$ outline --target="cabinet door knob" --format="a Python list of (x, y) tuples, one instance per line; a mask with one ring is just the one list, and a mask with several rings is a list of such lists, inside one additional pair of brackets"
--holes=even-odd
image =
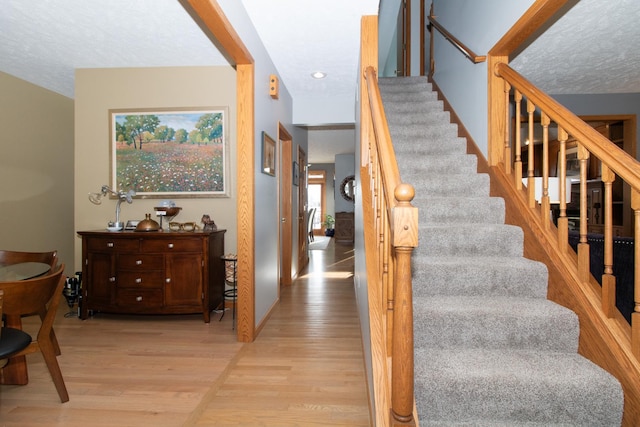
[(174, 244), (173, 243), (169, 243), (168, 246), (168, 248), (172, 249), (174, 246)]
[(108, 242), (106, 246), (110, 248), (113, 248), (114, 247), (114, 243), (112, 242)]
[(142, 265), (143, 263), (143, 261), (141, 260), (136, 260), (136, 265)]
[(140, 278), (136, 278), (135, 282), (139, 284), (142, 283), (142, 279)]
[(139, 302), (143, 300), (143, 297), (141, 296), (137, 296), (136, 299), (137, 302)]
[(113, 276), (109, 278), (110, 283), (111, 282), (115, 282), (116, 280), (117, 279)]
[(171, 278), (166, 278), (165, 281), (167, 283), (171, 283)]

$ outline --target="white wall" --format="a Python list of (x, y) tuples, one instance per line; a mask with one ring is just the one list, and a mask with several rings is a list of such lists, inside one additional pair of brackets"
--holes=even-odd
[(353, 101), (353, 96), (337, 96), (330, 98), (324, 98), (297, 96), (294, 104), (293, 123), (300, 126), (309, 125), (315, 126), (337, 124), (352, 124), (355, 119), (354, 112), (352, 107)]
[[(256, 327), (260, 324), (273, 305), (277, 302), (279, 296), (277, 243), (280, 225), (277, 200), (278, 178), (260, 173), (262, 131), (267, 132), (272, 138), (277, 139), (278, 121), (282, 122), (293, 138), (293, 152), (297, 153), (298, 145), (302, 146), (303, 150), (308, 153), (306, 131), (292, 125), (293, 108), (292, 100), (285, 83), (280, 77), (257, 34), (245, 9), (241, 2), (236, 0), (219, 0), (218, 2), (228, 19), (251, 54), (255, 62), (255, 154), (254, 163), (255, 177), (255, 204), (256, 208), (255, 223), (255, 311)], [(280, 80), (280, 95), (278, 101), (269, 97), (268, 86), (270, 74), (277, 74)], [(293, 268), (297, 268), (297, 244), (298, 240), (297, 227), (293, 227)], [(298, 204), (297, 198), (292, 205), (293, 213), (297, 212)]]
[(73, 154), (73, 100), (0, 71), (0, 127), (2, 131), (0, 142), (0, 214), (2, 225), (0, 229), (0, 249), (7, 250), (41, 252), (57, 250), (60, 261), (65, 264), (66, 274), (71, 275), (75, 270), (73, 258), (74, 227), (73, 196), (74, 163)]
[[(488, 153), (487, 76), (487, 63), (474, 64), (437, 32), (434, 36), (435, 81), (486, 158)], [(480, 2), (476, 0), (434, 0), (434, 14), (443, 26), (478, 55), (485, 55), (530, 6), (534, 0), (487, 0)]]
[(380, 5), (378, 28), (379, 50), (379, 62), (378, 66), (381, 77), (391, 77), (396, 76), (394, 72), (397, 68), (397, 20), (399, 9), (401, 4), (401, 0), (381, 0)]

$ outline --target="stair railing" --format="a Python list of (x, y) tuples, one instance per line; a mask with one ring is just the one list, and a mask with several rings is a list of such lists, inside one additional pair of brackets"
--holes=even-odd
[[(521, 112), (523, 99), (526, 100), (526, 124), (528, 140), (533, 142), (538, 119), (542, 132), (541, 180), (536, 181), (534, 174), (536, 158), (532, 144), (527, 151), (526, 191), (529, 207), (540, 215), (541, 224), (548, 230), (553, 230), (550, 209), (550, 191), (556, 191), (559, 196), (559, 212), (555, 242), (558, 250), (565, 255), (571, 250), (568, 244), (569, 226), (566, 200), (571, 197), (567, 194), (567, 180), (579, 183), (579, 239), (576, 263), (568, 256), (569, 265), (575, 265), (575, 273), (581, 282), (588, 283), (591, 278), (589, 248), (587, 241), (589, 219), (587, 193), (588, 167), (596, 167), (600, 169), (599, 177), (604, 185), (604, 273), (602, 277), (601, 307), (607, 318), (613, 318), (618, 311), (615, 304), (616, 288), (616, 278), (613, 271), (613, 210), (612, 183), (618, 178), (630, 187), (631, 203), (635, 219), (633, 234), (636, 242), (640, 241), (640, 162), (529, 82), (505, 63), (497, 63), (495, 73), (504, 80), (504, 94), (509, 111), (513, 111), (513, 137), (509, 136), (509, 126), (505, 127), (504, 168), (505, 174), (512, 175), (517, 189), (523, 189), (522, 135), (520, 130), (523, 125)], [(634, 280), (634, 308), (631, 325), (631, 349), (636, 358), (640, 359), (640, 275), (636, 273)], [(558, 154), (557, 159), (557, 178), (553, 181), (557, 188), (550, 188), (550, 170), (549, 129), (557, 125)], [(576, 141), (579, 175), (567, 177), (567, 147), (568, 141)], [(634, 269), (638, 271), (640, 252), (636, 243)], [(541, 182), (540, 210), (535, 196), (536, 187)]]
[[(414, 384), (413, 310), (412, 291), (411, 255), (418, 241), (418, 210), (410, 204), (414, 196), (414, 187), (401, 181), (379, 89), (376, 70), (377, 60), (377, 46), (374, 53), (368, 56), (364, 53), (361, 62), (363, 70), (361, 109), (361, 129), (360, 172), (362, 192), (365, 253), (367, 272), (372, 353), (374, 374), (377, 425), (415, 425)], [(365, 29), (369, 28), (369, 34), (377, 34), (377, 17), (363, 17), (362, 51), (366, 52), (365, 43), (371, 38), (366, 36)]]
[[(492, 192), (504, 196), (515, 221), (527, 227), (538, 243), (530, 246), (530, 256), (548, 263), (553, 280), (549, 298), (576, 310), (581, 320), (579, 352), (619, 378), (625, 394), (623, 425), (638, 425), (640, 401), (640, 252), (640, 163), (525, 79), (507, 65), (510, 57), (564, 9), (569, 0), (535, 0), (531, 6), (491, 49), (487, 56), (488, 69), (489, 127), (487, 160), (492, 180)], [(634, 243), (634, 308), (629, 325), (615, 306), (616, 284), (613, 267), (612, 184), (616, 179), (624, 183), (624, 197), (629, 199), (629, 206), (625, 203), (624, 209), (634, 216), (633, 231)], [(600, 179), (603, 183), (604, 230), (604, 272), (600, 287), (590, 272), (590, 249), (588, 239), (587, 166), (599, 169)], [(567, 215), (567, 162), (569, 143), (578, 166), (578, 175), (570, 177), (579, 183), (579, 241), (576, 255), (568, 244), (569, 219)], [(536, 158), (533, 149), (527, 149), (527, 158), (523, 158), (521, 125), (530, 141), (534, 141), (536, 125), (542, 129), (542, 153)], [(553, 225), (550, 212), (550, 192), (555, 184), (558, 194), (557, 227)], [(549, 152), (551, 127), (557, 129), (557, 154)], [(557, 176), (553, 177), (549, 165), (550, 159), (557, 159)], [(536, 163), (541, 172), (534, 176)], [(430, 78), (435, 68), (432, 63)], [(538, 197), (535, 186), (541, 190)]]

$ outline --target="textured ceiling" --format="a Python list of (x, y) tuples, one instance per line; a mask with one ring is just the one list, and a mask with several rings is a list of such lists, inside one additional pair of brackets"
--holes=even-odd
[(548, 94), (592, 94), (615, 93), (640, 93), (640, 27), (637, 22), (640, 17), (640, 0), (580, 0), (572, 8), (516, 58), (511, 62), (511, 66)]
[(79, 68), (140, 67), (222, 65), (228, 63), (206, 37), (177, 0), (3, 0), (0, 5), (0, 70), (68, 97), (74, 98), (74, 69)]

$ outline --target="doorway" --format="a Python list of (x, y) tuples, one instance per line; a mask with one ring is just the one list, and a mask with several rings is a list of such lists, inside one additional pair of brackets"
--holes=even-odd
[(309, 208), (308, 203), (308, 184), (307, 186), (308, 169), (306, 152), (302, 148), (298, 147), (298, 174), (297, 178), (298, 186), (298, 272), (308, 264), (309, 260), (308, 248), (307, 213)]
[(315, 208), (316, 212), (313, 218), (313, 223), (311, 229), (313, 235), (323, 235), (323, 220), (326, 214), (326, 202), (325, 195), (326, 175), (326, 171), (322, 170), (310, 170), (309, 173), (308, 195), (309, 203), (309, 209)]

